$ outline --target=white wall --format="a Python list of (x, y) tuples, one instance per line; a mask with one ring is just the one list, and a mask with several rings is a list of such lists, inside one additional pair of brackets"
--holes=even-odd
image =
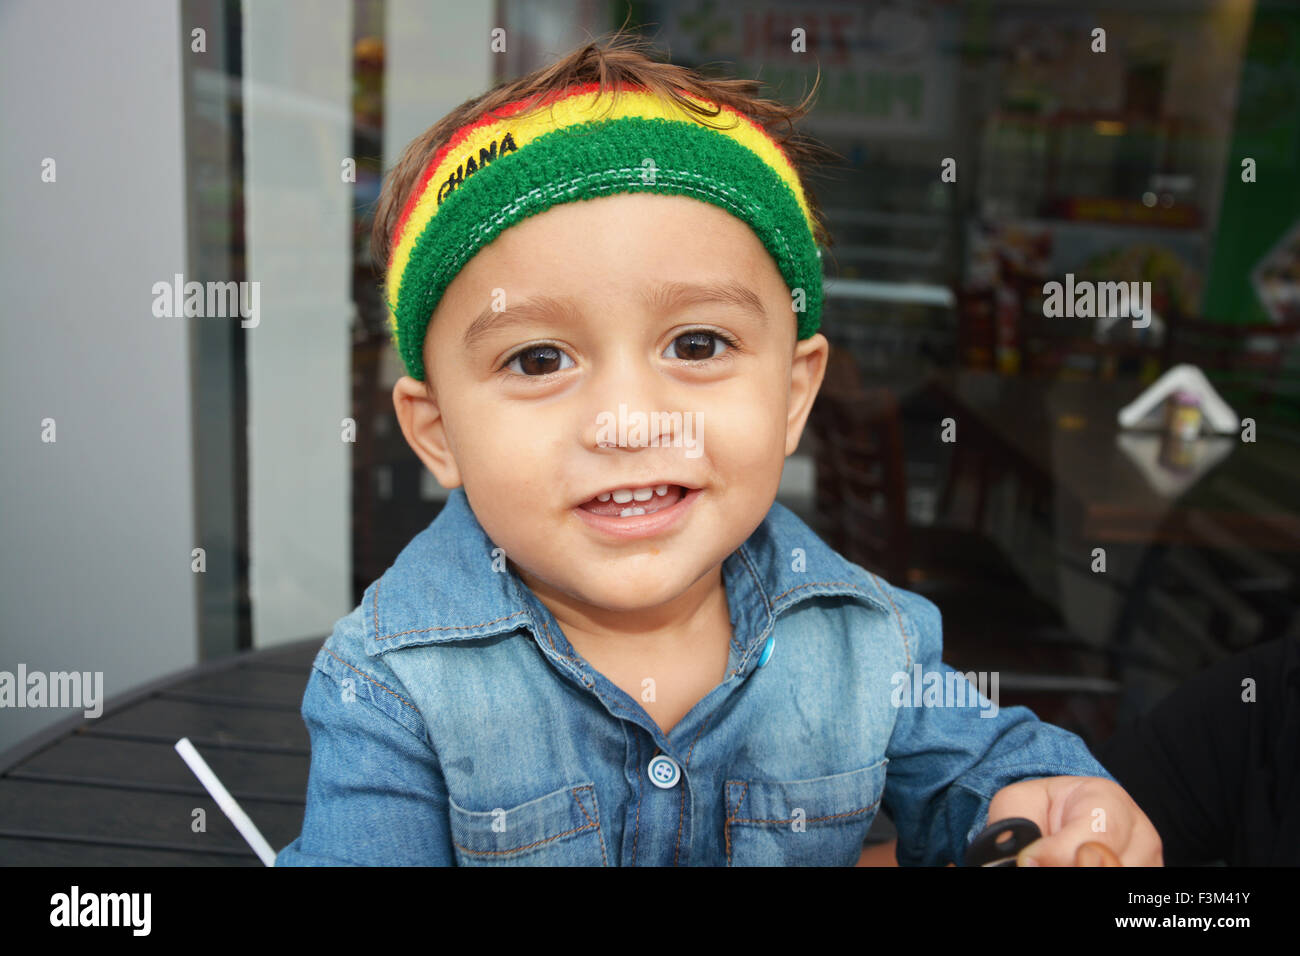
[(385, 34), (384, 171), (393, 165), (407, 144), (461, 103), (486, 91), (493, 83), (493, 62), (489, 47), (491, 29), (500, 25), (494, 14), (495, 3), (478, 0), (466, 3), (431, 3), (426, 0), (387, 0)]
[(351, 4), (345, 0), (299, 0), (271, 3), (243, 2), (243, 89), (247, 279), (260, 282), (261, 323), (247, 333), (250, 575), (254, 646), (262, 648), (329, 632), (337, 619), (350, 611), (350, 448), (342, 439), (342, 420), (350, 414), (351, 221), (354, 184), (343, 182), (341, 162), (351, 155)]
[[(0, 669), (103, 671), (105, 697), (197, 663), (196, 587), (189, 556), (195, 542), (188, 322), (239, 320), (154, 318), (152, 285), (187, 271), (181, 59), (187, 52), (176, 0), (120, 0), (111, 4), (46, 0), (6, 0), (0, 6), (0, 275), (0, 611)], [(349, 447), (340, 438), (340, 421), (349, 414), (350, 230), (353, 185), (341, 181), (340, 162), (350, 154), (351, 4), (344, 0), (243, 4), (247, 278), (260, 282), (260, 324), (247, 331), (250, 542), (254, 643), (261, 648), (324, 632), (350, 608)], [(389, 0), (386, 162), (416, 134), (492, 81), (486, 34), (493, 24), (491, 3), (434, 7), (416, 0)], [(0, 709), (0, 751), (80, 710)], [(57, 182), (41, 183), (41, 161), (55, 159)], [(40, 441), (44, 418), (56, 420), (56, 443)]]
[[(187, 321), (152, 316), (152, 285), (186, 269), (180, 26), (177, 2), (126, 0), (109, 4), (6, 0), (0, 9), (0, 399), (0, 669), (101, 671), (107, 696), (197, 662), (196, 583), (189, 564), (194, 532)], [(80, 710), (0, 709), (0, 750)], [(41, 421), (54, 419), (57, 441), (41, 442)], [(56, 182), (41, 182), (42, 160), (55, 160)]]
[[(494, 4), (485, 0), (462, 5), (440, 5), (434, 17), (429, 3), (422, 0), (386, 0), (383, 162), (385, 175), (396, 162), (409, 142), (465, 101), (492, 87), (495, 65), (489, 48), (490, 30), (500, 24), (493, 14)], [(379, 385), (387, 390), (406, 372), (397, 350), (390, 345), (382, 354)], [(426, 468), (421, 471), (421, 499), (427, 501), (445, 501), (448, 493)]]

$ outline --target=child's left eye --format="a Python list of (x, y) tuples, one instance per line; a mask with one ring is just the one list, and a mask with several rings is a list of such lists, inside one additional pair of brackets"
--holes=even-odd
[(720, 354), (715, 348), (719, 344), (735, 348), (735, 341), (721, 333), (707, 330), (693, 330), (677, 337), (665, 351), (662, 357), (699, 361), (714, 358)]

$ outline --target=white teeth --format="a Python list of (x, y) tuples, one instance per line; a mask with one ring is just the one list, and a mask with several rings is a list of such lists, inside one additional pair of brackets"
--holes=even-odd
[[(633, 501), (640, 502), (648, 501), (657, 496), (665, 497), (673, 486), (667, 483), (655, 486), (648, 486), (637, 488), (625, 488), (603, 493), (596, 496), (597, 500), (604, 502), (612, 501), (619, 504), (626, 504)], [(624, 509), (625, 515), (629, 509)]]
[(643, 515), (646, 513), (645, 509), (640, 507), (632, 507), (630, 508), (625, 508), (620, 511), (620, 517), (625, 517)]

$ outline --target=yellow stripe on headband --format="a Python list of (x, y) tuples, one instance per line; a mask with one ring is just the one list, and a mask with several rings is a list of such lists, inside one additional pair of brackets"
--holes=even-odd
[[(509, 105), (457, 131), (430, 163), (396, 227), (386, 282), (388, 302), (396, 302), (402, 279), (416, 243), (437, 214), (440, 205), (463, 179), (491, 160), (522, 148), (549, 132), (586, 122), (615, 120), (631, 117), (701, 123), (683, 108), (653, 93), (635, 89), (620, 90), (615, 98), (609, 91), (601, 93), (594, 84), (588, 84), (526, 114), (501, 117), (502, 112), (520, 110), (525, 101)], [(752, 151), (788, 186), (796, 198), (810, 232), (815, 233), (814, 220), (796, 172), (778, 145), (763, 129), (735, 110), (723, 106), (721, 115), (706, 120), (724, 124), (715, 131)], [(717, 106), (711, 102), (683, 93), (686, 98), (707, 109)], [(390, 315), (390, 323), (395, 326), (396, 318)]]

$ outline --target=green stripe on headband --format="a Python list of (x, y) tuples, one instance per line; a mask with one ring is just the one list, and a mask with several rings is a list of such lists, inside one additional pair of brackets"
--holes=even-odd
[[(793, 192), (758, 156), (744, 146), (701, 125), (659, 119), (625, 118), (606, 122), (585, 123), (549, 132), (517, 151), (501, 156), (468, 177), (449, 195), (417, 241), (401, 281), (395, 314), (400, 354), (412, 379), (424, 381), (423, 344), (426, 327), (447, 286), (468, 261), (506, 228), (558, 204), (617, 193), (647, 192), (688, 196), (714, 204), (749, 224), (775, 261), (790, 290), (804, 289), (804, 312), (798, 313), (797, 336), (803, 340), (819, 328), (823, 299), (820, 254)], [(646, 159), (654, 160), (653, 183), (647, 181)]]

